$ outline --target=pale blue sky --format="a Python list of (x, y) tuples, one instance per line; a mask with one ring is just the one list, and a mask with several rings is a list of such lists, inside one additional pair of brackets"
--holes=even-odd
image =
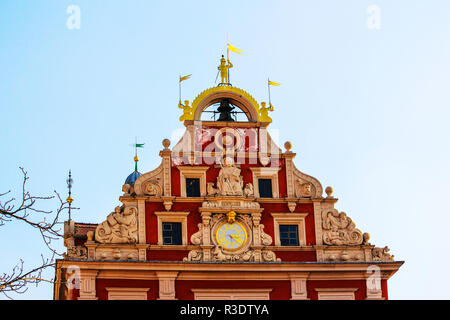
[[(283, 85), (272, 90), (272, 101), (275, 107), (271, 129), (279, 130), (280, 142), (290, 140), (297, 155), (295, 162), (299, 169), (319, 179), (323, 186), (332, 185), (339, 200), (336, 207), (350, 215), (360, 230), (371, 233), (371, 242), (379, 246), (389, 245), (395, 258), (407, 262), (389, 282), (390, 299), (450, 298), (445, 270), (450, 260), (446, 243), (450, 211), (446, 205), (450, 174), (449, 121), (450, 85), (450, 2), (433, 0), (275, 1), (103, 1), (97, 0), (43, 1), (5, 0), (0, 2), (0, 95), (1, 125), (0, 191), (20, 188), (21, 176), (18, 166), (26, 167), (30, 176), (30, 189), (37, 194), (49, 194), (55, 189), (66, 195), (65, 181), (69, 168), (73, 171), (75, 205), (82, 209), (74, 214), (75, 221), (101, 222), (117, 204), (123, 181), (133, 169), (133, 149), (129, 146), (137, 135), (146, 144), (140, 153), (140, 172), (150, 171), (158, 165), (162, 139), (169, 138), (183, 126), (178, 120), (178, 75), (193, 73), (192, 78), (184, 83), (183, 98), (191, 100), (204, 89), (213, 86), (219, 57), (224, 54), (227, 31), (231, 43), (245, 52), (241, 56), (233, 55), (232, 84), (250, 92), (258, 101), (267, 100), (267, 76)], [(0, 272), (9, 270), (21, 256), (29, 267), (45, 252), (37, 236), (18, 223), (0, 229), (1, 251)], [(73, 3), (81, 8), (81, 30), (66, 29), (67, 7)], [(381, 30), (371, 30), (366, 25), (368, 5), (378, 5), (381, 10)], [(46, 299), (52, 297), (52, 285), (43, 284), (19, 298)]]

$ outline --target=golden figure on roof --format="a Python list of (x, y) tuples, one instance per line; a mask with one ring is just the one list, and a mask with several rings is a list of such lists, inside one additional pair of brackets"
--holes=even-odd
[(192, 120), (193, 118), (192, 110), (193, 112), (193, 110), (191, 106), (189, 106), (189, 100), (185, 100), (184, 105), (183, 105), (180, 100), (178, 106), (181, 109), (183, 109), (183, 115), (180, 116), (179, 120), (181, 121), (188, 120)]
[[(221, 84), (229, 84), (229, 69), (233, 67), (233, 65), (228, 58), (226, 61), (223, 55), (220, 61), (220, 65), (218, 68), (220, 72), (221, 80)], [(228, 64), (225, 63), (227, 62)]]
[(261, 107), (259, 107), (258, 112), (260, 121), (263, 122), (272, 122), (272, 118), (268, 116), (268, 111), (274, 111), (274, 108), (272, 104), (270, 103), (269, 102), (269, 107), (266, 107), (266, 102), (261, 102)]

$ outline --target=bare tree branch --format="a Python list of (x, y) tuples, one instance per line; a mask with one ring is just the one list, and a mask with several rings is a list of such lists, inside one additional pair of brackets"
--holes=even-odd
[[(68, 203), (62, 199), (59, 193), (55, 191), (53, 196), (34, 196), (27, 190), (26, 185), (29, 178), (27, 173), (21, 166), (20, 169), (23, 175), (22, 194), (20, 201), (18, 201), (13, 197), (3, 200), (4, 197), (11, 193), (10, 190), (4, 193), (0, 193), (0, 227), (4, 227), (8, 222), (17, 221), (22, 223), (27, 226), (37, 230), (40, 234), (45, 245), (50, 252), (51, 256), (46, 258), (41, 254), (42, 260), (41, 264), (27, 271), (24, 268), (24, 260), (20, 260), (9, 273), (4, 273), (0, 275), (0, 293), (11, 299), (10, 293), (22, 294), (27, 291), (29, 285), (34, 284), (38, 285), (41, 281), (48, 282), (53, 282), (52, 280), (44, 279), (41, 273), (48, 267), (55, 266), (55, 256), (63, 256), (52, 245), (52, 241), (63, 238), (60, 227), (63, 223), (61, 220), (62, 213), (69, 208)], [(58, 199), (58, 208), (54, 211), (48, 211), (37, 208), (40, 201), (52, 200), (53, 199)]]

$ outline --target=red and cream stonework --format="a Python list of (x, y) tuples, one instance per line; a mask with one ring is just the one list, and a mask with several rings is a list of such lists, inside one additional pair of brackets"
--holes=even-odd
[[(169, 140), (165, 139), (160, 153), (161, 163), (155, 170), (141, 175), (132, 185), (127, 184), (122, 187), (121, 206), (117, 207), (99, 224), (86, 224), (69, 221), (65, 223), (65, 244), (67, 251), (64, 259), (57, 261), (54, 295), (55, 299), (269, 299), (387, 299), (387, 281), (404, 262), (394, 260), (387, 247), (379, 248), (369, 243), (369, 235), (360, 231), (350, 217), (334, 208), (337, 201), (330, 186), (324, 191), (319, 181), (297, 169), (293, 161), (295, 155), (289, 142), (284, 144), (284, 151), (277, 146), (268, 133), (267, 128), (270, 123), (260, 121), (257, 103), (246, 91), (230, 86), (220, 86), (203, 91), (192, 103), (192, 120), (185, 120), (186, 131), (181, 140), (171, 149)], [(248, 122), (200, 121), (202, 111), (224, 98), (247, 113)], [(228, 222), (238, 223), (246, 235), (241, 246), (233, 250), (227, 250), (217, 238), (220, 227)], [(181, 245), (164, 245), (161, 226), (165, 222), (181, 222)], [(279, 225), (297, 225), (299, 246), (281, 246)], [(190, 178), (198, 178), (200, 185), (198, 197), (186, 197), (186, 180)], [(272, 198), (261, 198), (258, 189), (258, 179), (271, 179)], [(236, 214), (231, 222), (227, 214), (232, 211)]]

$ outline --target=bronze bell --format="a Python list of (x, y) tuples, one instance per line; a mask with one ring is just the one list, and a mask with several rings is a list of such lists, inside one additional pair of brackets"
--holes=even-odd
[(230, 122), (234, 121), (234, 120), (231, 115), (231, 111), (236, 107), (230, 105), (228, 99), (224, 99), (220, 101), (220, 105), (217, 109), (217, 113), (218, 111), (220, 114), (219, 119), (216, 121), (223, 121)]

